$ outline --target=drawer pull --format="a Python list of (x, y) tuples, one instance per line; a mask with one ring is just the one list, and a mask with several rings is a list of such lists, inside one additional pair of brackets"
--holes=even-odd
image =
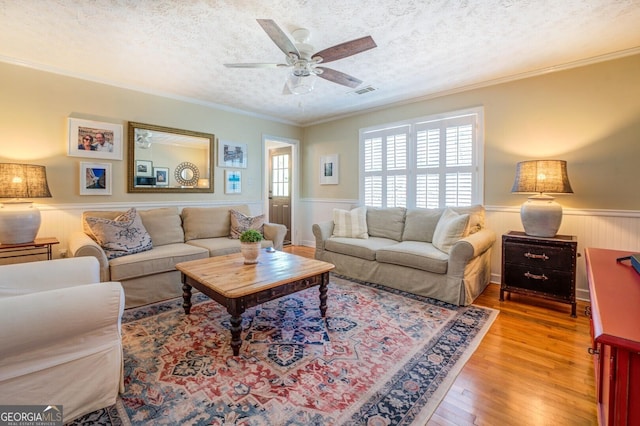
[(543, 280), (544, 281), (548, 280), (548, 276), (547, 278), (545, 274), (539, 275), (532, 274), (529, 272), (527, 272), (523, 275), (527, 278), (539, 280)]
[(591, 318), (591, 307), (590, 305), (586, 305), (584, 310), (585, 316)]
[(600, 353), (599, 350), (592, 348), (588, 348), (588, 353), (591, 355), (598, 355)]
[(545, 260), (545, 261), (549, 259), (549, 257), (543, 253), (544, 254), (535, 254), (528, 252), (527, 251), (524, 255), (524, 257), (532, 259), (540, 259)]

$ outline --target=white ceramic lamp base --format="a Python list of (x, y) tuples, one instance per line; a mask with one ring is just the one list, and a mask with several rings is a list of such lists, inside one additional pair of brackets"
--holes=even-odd
[(30, 202), (4, 202), (0, 208), (0, 244), (20, 244), (34, 241), (39, 229), (41, 222), (41, 218), (40, 211)]
[(544, 237), (554, 237), (557, 233), (562, 221), (562, 207), (555, 201), (553, 197), (545, 195), (536, 195), (531, 197), (521, 206), (521, 220), (526, 234), (531, 236)]

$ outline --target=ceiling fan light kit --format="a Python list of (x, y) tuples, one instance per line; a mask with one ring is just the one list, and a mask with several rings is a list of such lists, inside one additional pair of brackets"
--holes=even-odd
[(313, 46), (307, 43), (310, 34), (308, 30), (303, 28), (293, 31), (292, 35), (296, 41), (295, 45), (272, 19), (258, 19), (257, 21), (272, 40), (285, 55), (286, 64), (243, 63), (225, 64), (226, 67), (235, 68), (267, 68), (294, 67), (287, 77), (283, 94), (303, 94), (311, 92), (314, 88), (316, 76), (332, 82), (352, 88), (359, 86), (363, 81), (344, 73), (325, 67), (318, 67), (318, 64), (334, 61), (366, 51), (377, 46), (371, 37), (367, 36), (334, 46), (313, 54)]
[(314, 88), (316, 80), (315, 74), (300, 75), (296, 75), (295, 72), (291, 72), (288, 76), (286, 80), (286, 85), (288, 89), (291, 94), (305, 94), (311, 92)]

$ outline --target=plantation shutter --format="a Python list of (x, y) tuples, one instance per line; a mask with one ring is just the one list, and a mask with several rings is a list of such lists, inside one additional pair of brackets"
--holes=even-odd
[(371, 130), (361, 131), (362, 166), (361, 197), (366, 205), (378, 207), (405, 207), (436, 208), (448, 206), (466, 206), (476, 203), (481, 203), (481, 186), (480, 164), (482, 148), (481, 137), (478, 133), (481, 123), (479, 116), (482, 111), (477, 109), (472, 112), (463, 114), (453, 113), (443, 118), (417, 120), (411, 123)]
[(475, 120), (473, 116), (463, 116), (454, 118), (423, 122), (415, 124), (416, 138), (416, 207), (427, 208), (434, 208), (446, 206), (467, 206), (473, 204), (473, 182), (475, 165), (474, 158)]
[(373, 131), (365, 134), (363, 146), (364, 150), (364, 197), (365, 205), (375, 207), (407, 207), (408, 160), (409, 126), (399, 126), (401, 127), (390, 128)]

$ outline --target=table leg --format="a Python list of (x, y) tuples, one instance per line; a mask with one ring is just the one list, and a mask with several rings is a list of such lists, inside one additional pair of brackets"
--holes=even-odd
[(183, 273), (183, 287), (182, 285), (183, 293), (183, 306), (185, 314), (188, 315), (190, 314), (190, 310), (192, 305), (191, 302), (191, 295), (192, 287), (186, 282), (187, 280), (186, 276)]
[(238, 356), (239, 352), (242, 342), (241, 338), (242, 324), (242, 319), (241, 314), (237, 316), (232, 316), (230, 321), (231, 325), (231, 345), (234, 356)]
[(327, 305), (327, 294), (329, 279), (329, 273), (323, 273), (321, 283), (319, 288), (320, 294), (320, 308), (322, 318), (326, 317)]

